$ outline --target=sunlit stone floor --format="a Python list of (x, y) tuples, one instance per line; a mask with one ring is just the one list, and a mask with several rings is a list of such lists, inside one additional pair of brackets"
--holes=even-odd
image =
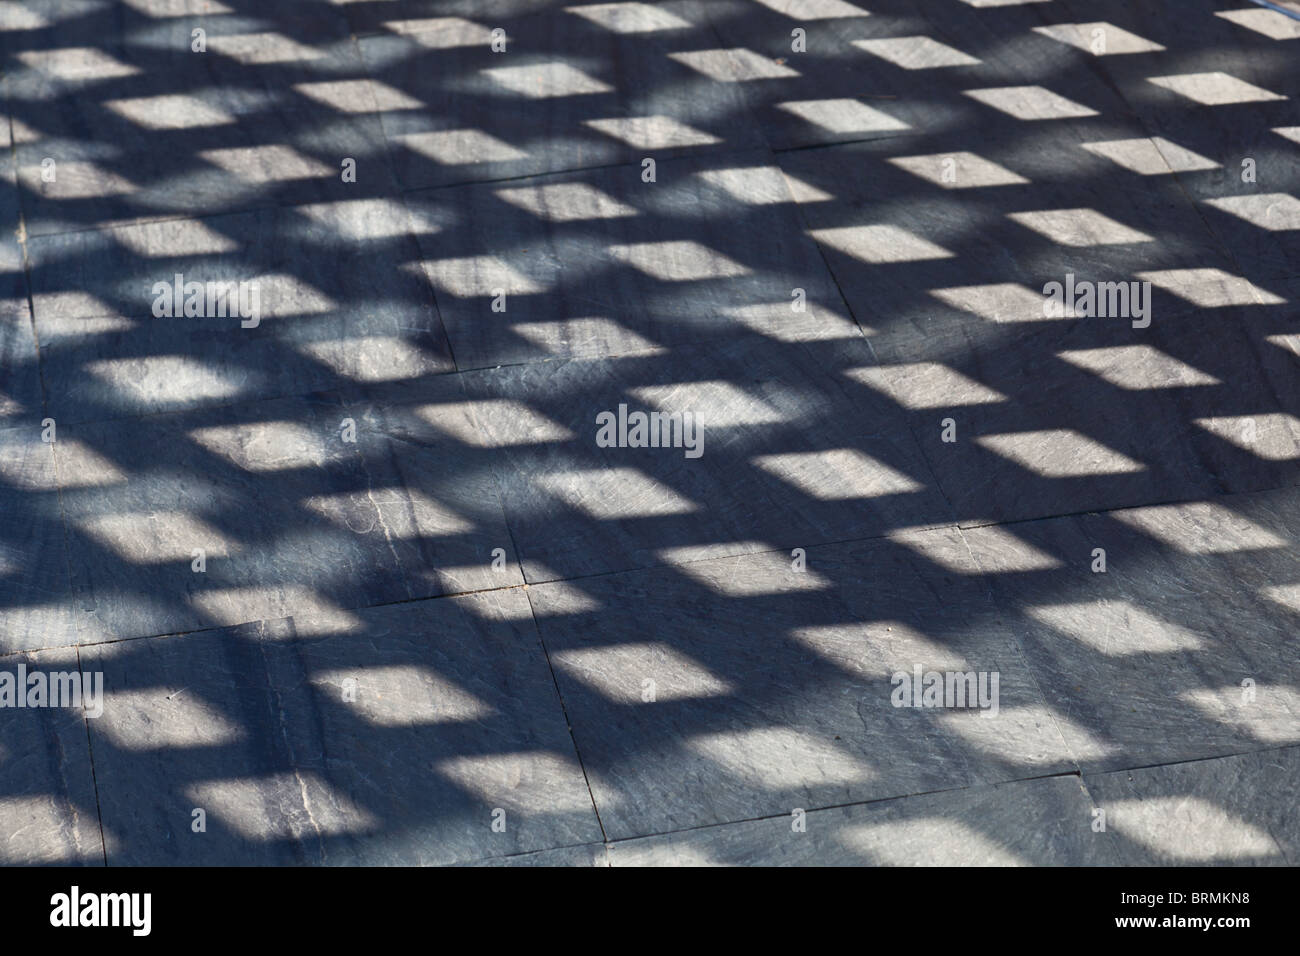
[[(0, 5), (5, 120), (0, 132), (0, 667), (102, 678), (102, 711), (0, 707), (0, 863), (1080, 864), (1300, 862), (1294, 783), (1300, 773), (1300, 111), (1300, 21), (1241, 0), (711, 0), (707, 2), (24, 0)], [(996, 675), (996, 707), (895, 706), (901, 679), (920, 672)], [(598, 417), (621, 407), (687, 428), (664, 442), (598, 441)], [(208, 301), (208, 283), (245, 283), (250, 296)]]

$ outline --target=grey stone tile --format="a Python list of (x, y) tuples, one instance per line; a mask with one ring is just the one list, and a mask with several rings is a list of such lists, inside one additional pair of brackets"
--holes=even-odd
[[(0, 710), (0, 865), (103, 865), (104, 853), (96, 811), (96, 799), (83, 710), (66, 707), (17, 708), (11, 698)], [(31, 684), (20, 686), (20, 681), (38, 674), (47, 682), (55, 675), (78, 674), (77, 653), (63, 650), (0, 657), (0, 679), (25, 696)]]
[[(529, 594), (606, 833), (614, 841), (671, 830), (1072, 770), (1051, 708), (1024, 664), (1011, 630), (991, 603), (961, 535), (947, 529), (890, 536), (888, 540), (805, 549), (806, 570), (797, 573), (788, 552), (772, 552), (529, 587)], [(983, 672), (985, 703), (992, 703), (992, 681), (997, 674), (996, 708), (905, 706), (902, 677), (922, 673)]]
[[(912, 438), (881, 402), (850, 401), (835, 369), (871, 363), (860, 340), (817, 343), (815, 348), (757, 338), (718, 343), (706, 357), (693, 352), (536, 364), (462, 375), (482, 443), (493, 450), (490, 471), (498, 478), (509, 525), (530, 583), (686, 560), (876, 536), (901, 527), (952, 524), (951, 510), (927, 472)], [(661, 447), (635, 447), (630, 429), (622, 446), (617, 430), (621, 415), (634, 430), (638, 414), (678, 415), (683, 427), (654, 435)]]
[[(433, 8), (423, 0), (391, 0), (381, 7), (362, 3), (349, 4), (342, 8), (353, 30), (358, 36), (427, 33), (440, 35), (438, 40), (449, 48), (459, 44), (471, 45), (477, 42), (479, 34), (474, 28), (488, 30), (499, 27), (510, 32), (521, 20), (546, 13), (561, 17), (565, 9), (576, 5), (568, 0), (500, 0), (487, 11), (475, 0), (442, 0)], [(527, 36), (516, 36), (516, 41), (525, 40)]]
[[(0, 426), (18, 423), (26, 418), (39, 420), (42, 400), (41, 383), (29, 303), (22, 248), (18, 240), (20, 220), (12, 158), (7, 149), (0, 159), (0, 368), (4, 372), (0, 387)], [(0, 116), (1, 138), (7, 137), (7, 120)]]
[(1207, 760), (1085, 776), (1085, 784), (1095, 804), (1106, 812), (1106, 838), (1124, 865), (1160, 866), (1181, 865), (1294, 865), (1300, 856), (1300, 841), (1292, 797), (1296, 775), (1300, 767), (1300, 749), (1291, 747)]
[[(36, 318), (51, 413), (61, 421), (83, 421), (304, 393), (366, 382), (418, 377), (451, 370), (451, 355), (430, 289), (418, 270), (419, 255), (407, 210), (399, 199), (356, 199), (203, 219), (174, 220), (37, 238), (29, 242)], [(234, 285), (223, 301), (207, 302), (207, 283)], [(184, 312), (193, 297), (198, 315), (176, 314), (177, 292)]]
[(0, 653), (76, 644), (79, 612), (70, 587), (67, 542), (60, 505), (54, 446), (43, 441), (40, 420), (32, 420), (21, 426), (0, 430)]
[[(409, 865), (454, 863), (600, 841), (598, 825), (523, 591), (514, 590), (361, 610), (345, 619), (313, 614), (203, 634), (101, 645), (82, 654), (106, 674), (105, 714), (92, 726), (99, 793), (111, 864), (314, 864)], [(193, 832), (194, 809), (205, 810), (206, 832)], [(494, 811), (504, 811), (504, 831), (493, 831)]]
[[(401, 92), (381, 104), (383, 126), (401, 182), (407, 188), (496, 180), (619, 163), (640, 165), (646, 157), (662, 162), (676, 154), (754, 148), (763, 142), (737, 88), (715, 82), (679, 62), (680, 51), (714, 43), (699, 2), (656, 3), (653, 9), (669, 28), (631, 33), (611, 29), (596, 19), (560, 9), (516, 19), (496, 10), (449, 17), (439, 8), (433, 25), (386, 10), (374, 12), (401, 25), (358, 41), (377, 86)], [(492, 51), (491, 30), (505, 31), (505, 51)]]
[[(1296, 483), (1300, 466), (1300, 245), (1294, 20), (1213, 4), (982, 3), (936, 0), (566, 3), (550, 0), (212, 5), (200, 0), (37, 0), (0, 6), (4, 117), (0, 135), (0, 656), (76, 644), (116, 682), (116, 710), (90, 726), (113, 862), (596, 865), (627, 863), (1280, 863), (1300, 859), (1286, 798), (1300, 732)], [(102, 861), (84, 724), (70, 713), (0, 711), (0, 766), (0, 862)], [(991, 669), (1001, 675), (999, 715), (889, 707), (895, 672)], [(261, 319), (153, 317), (154, 283), (258, 279)], [(1151, 281), (1151, 322), (1043, 315), (1045, 283)], [(704, 450), (601, 446), (597, 414), (700, 412)], [(208, 807), (208, 833), (188, 829), (197, 805)]]
[(1127, 114), (1125, 101), (1086, 67), (1066, 71), (1059, 48), (1030, 31), (1046, 16), (1033, 5), (1010, 5), (993, 12), (953, 2), (787, 4), (725, 0), (706, 5), (721, 42), (711, 56), (697, 58), (700, 67), (743, 89), (769, 141), (777, 150), (851, 140), (889, 139), (906, 132), (962, 144), (968, 150), (991, 140), (1016, 139), (1034, 124), (1051, 126), (1056, 136), (1072, 139), (1074, 121), (1085, 116)]
[[(1295, 129), (1295, 99), (1300, 93), (1294, 70), (1294, 21), (1266, 10), (1257, 11), (1252, 30), (1222, 15), (1232, 12), (1205, 0), (1181, 6), (1179, 17), (1166, 17), (1148, 8), (1109, 10), (1127, 28), (1158, 40), (1165, 49), (1135, 57), (1111, 56), (1098, 58), (1097, 67), (1131, 105), (1144, 124), (1166, 141), (1210, 159), (1217, 165), (1208, 169), (1179, 169), (1177, 176), (1214, 231), (1234, 253), (1243, 268), (1260, 278), (1300, 275), (1300, 171), (1296, 168), (1296, 142), (1275, 130)], [(1069, 3), (1064, 6), (1090, 21), (1087, 4)], [(1249, 159), (1254, 179), (1248, 182), (1243, 165)]]
[(963, 534), (998, 605), (1016, 618), (1015, 628), (1026, 658), (1057, 712), (1057, 724), (1081, 767), (1105, 770), (1231, 754), (1300, 741), (1300, 659), (1288, 644), (1300, 606), (1300, 566), (1294, 546), (1300, 527), (1292, 493), (1272, 492), (969, 530)]
[[(99, 227), (124, 221), (227, 212), (253, 207), (388, 194), (396, 186), (375, 107), (375, 97), (359, 53), (341, 23), (314, 18), (311, 26), (218, 16), (195, 28), (196, 18), (181, 16), (149, 23), (120, 49), (95, 41), (79, 47), (71, 36), (51, 48), (16, 53), (21, 65), (8, 82), (15, 120), (19, 176), (30, 235)], [(208, 29), (206, 52), (191, 52), (191, 28)], [(357, 175), (353, 184), (342, 180), (343, 159), (356, 159)]]
[[(73, 588), (85, 609), (82, 641), (157, 635), (318, 611), (345, 617), (352, 608), (520, 582), (513, 554), (502, 556), (495, 571), (493, 550), (509, 540), (490, 475), (464, 474), (452, 440), (407, 450), (371, 428), (358, 410), (340, 405), (338, 397), (319, 396), (64, 428), (57, 451), (71, 543)], [(450, 411), (430, 413), (433, 423), (454, 432), (455, 402)], [(204, 551), (203, 570), (195, 570), (198, 550)], [(437, 390), (425, 392), (436, 407)]]
[(615, 843), (609, 849), (611, 866), (1026, 866), (1113, 865), (1116, 861), (1102, 835), (1091, 832), (1091, 806), (1076, 776), (1065, 776), (980, 787), (807, 812), (796, 829), (795, 815), (713, 826)]
[(617, 354), (757, 332), (779, 339), (809, 340), (857, 335), (815, 245), (802, 235), (801, 223), (780, 171), (766, 152), (750, 152), (660, 163), (655, 183), (644, 183), (636, 166), (418, 193), (410, 197), (413, 213), (438, 227), (418, 236), (425, 265), (460, 369), (561, 357)]
[[(1294, 485), (1300, 476), (1300, 422), (1288, 411), (1296, 406), (1296, 355), (1288, 288), (1278, 287), (1278, 302), (1168, 315), (1154, 298), (1148, 328), (1134, 328), (1131, 319), (1084, 317), (1018, 322), (998, 318), (931, 322), (877, 331), (868, 339), (882, 366), (845, 372), (873, 401), (885, 396), (910, 423), (939, 483), (963, 523), (1015, 520)], [(990, 303), (977, 303), (989, 315)]]
[[(1174, 181), (1115, 174), (1112, 161), (1063, 139), (1055, 130), (1032, 130), (1013, 138), (937, 142), (911, 137), (784, 153), (778, 160), (853, 314), (882, 349), (905, 349), (939, 336), (969, 333), (991, 325), (1006, 326), (1005, 335), (1032, 332), (1037, 326), (1069, 324), (1044, 313), (1047, 283), (1153, 281), (1152, 317), (1186, 314), (1208, 304), (1210, 292), (1200, 291), (1191, 301), (1184, 290), (1199, 269), (1242, 279), (1240, 270)], [(1096, 122), (1080, 138), (1101, 141), (1130, 134), (1115, 123)]]
[(511, 856), (499, 856), (477, 861), (468, 865), (480, 867), (609, 867), (607, 848), (602, 844), (590, 844), (585, 846), (551, 849)]
[[(937, 481), (963, 525), (1037, 517), (1210, 494), (1216, 490), (1212, 477), (1200, 470), (1185, 441), (1192, 424), (1181, 420), (1171, 399), (1159, 395), (1136, 398), (1057, 357), (1071, 344), (1047, 335), (1051, 347), (1038, 351), (1023, 334), (1012, 351), (1000, 353), (990, 346), (950, 355), (945, 361), (913, 361), (852, 373), (874, 397), (884, 391), (905, 407)], [(911, 389), (909, 381), (923, 375), (934, 382), (929, 393)]]

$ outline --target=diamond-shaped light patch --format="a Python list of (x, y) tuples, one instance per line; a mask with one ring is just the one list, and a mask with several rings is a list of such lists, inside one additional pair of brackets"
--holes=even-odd
[(1069, 350), (1058, 353), (1063, 360), (1092, 373), (1120, 388), (1128, 390), (1145, 390), (1159, 388), (1199, 386), (1221, 384), (1218, 379), (1180, 361), (1149, 345), (1129, 345), (1080, 350)]
[(756, 456), (753, 460), (754, 464), (783, 481), (796, 487), (811, 498), (821, 501), (863, 499), (918, 491), (923, 487), (909, 477), (855, 449), (834, 449), (823, 451)]
[(1216, 11), (1215, 15), (1275, 40), (1300, 39), (1300, 21), (1277, 11), (1259, 8), (1240, 10)]
[(743, 82), (764, 79), (786, 78), (799, 76), (798, 71), (744, 48), (676, 52), (669, 54), (670, 58), (712, 79), (723, 82)]
[(234, 122), (234, 118), (227, 111), (194, 96), (174, 94), (127, 99), (108, 100), (103, 104), (109, 109), (143, 129), (188, 129), (224, 125)]
[(534, 484), (567, 505), (595, 519), (608, 520), (688, 514), (700, 510), (696, 504), (635, 468), (608, 468), (537, 474), (531, 479)]
[(318, 59), (322, 54), (311, 47), (305, 46), (279, 33), (266, 33), (219, 36), (211, 37), (208, 42), (211, 49), (244, 65), (256, 65)]
[(495, 257), (485, 256), (432, 260), (424, 263), (424, 268), (431, 282), (438, 287), (459, 297), (496, 295), (498, 289), (514, 294), (536, 294), (546, 289), (515, 269), (508, 263)]
[(1207, 204), (1245, 220), (1258, 227), (1270, 231), (1287, 231), (1300, 229), (1300, 199), (1285, 193), (1264, 193), (1204, 200)]
[(1219, 164), (1177, 144), (1160, 137), (1104, 141), (1081, 144), (1083, 149), (1106, 158), (1123, 167), (1141, 175), (1164, 175), (1173, 172), (1190, 172), (1219, 168)]
[(730, 277), (748, 274), (750, 270), (706, 246), (690, 240), (610, 246), (609, 253), (617, 260), (657, 279), (675, 282)]
[(979, 65), (978, 59), (927, 36), (914, 36), (853, 41), (853, 45), (904, 69), (914, 70)]
[(662, 115), (585, 120), (584, 124), (604, 134), (638, 148), (650, 150), (675, 148), (718, 143), (719, 139), (707, 133), (695, 129), (671, 117)]
[(1162, 51), (1166, 48), (1106, 22), (1063, 24), (1033, 27), (1034, 31), (1081, 50), (1100, 56), (1144, 53)]
[(580, 16), (612, 32), (623, 34), (633, 34), (685, 28), (692, 25), (671, 12), (649, 4), (637, 2), (619, 2), (567, 7), (566, 12)]
[(1109, 513), (1111, 517), (1156, 539), (1182, 554), (1212, 554), (1235, 553), (1249, 550), (1287, 547), (1288, 542), (1271, 531), (1253, 522), (1220, 503), (1207, 501), (1172, 505), (1160, 505), (1118, 510)]
[(736, 200), (751, 205), (769, 205), (790, 202), (791, 196), (782, 172), (776, 167), (758, 167), (707, 170), (696, 174), (699, 178), (723, 190)]
[(940, 363), (921, 362), (900, 365), (874, 366), (845, 370), (846, 376), (888, 396), (903, 407), (913, 410), (944, 408), (1005, 401), (1006, 396)]
[(378, 81), (357, 80), (326, 81), (295, 84), (293, 89), (306, 96), (341, 112), (360, 113), (421, 108), (423, 103), (392, 87)]
[(835, 133), (850, 133), (896, 131), (910, 128), (907, 124), (888, 114), (853, 99), (828, 99), (826, 100), (792, 101), (777, 104), (777, 108), (790, 113), (812, 124)]
[(1263, 459), (1273, 461), (1288, 461), (1300, 458), (1300, 419), (1285, 413), (1263, 413), (1254, 415), (1236, 416), (1221, 416), (1194, 419), (1197, 425), (1234, 445)]
[(400, 142), (411, 149), (444, 165), (465, 165), (481, 162), (509, 161), (527, 158), (527, 154), (488, 134), (476, 129), (453, 130), (408, 134), (397, 137)]
[(1286, 98), (1222, 72), (1200, 73), (1174, 75), (1148, 78), (1149, 82), (1204, 105), (1225, 105), (1242, 103), (1281, 100)]
[(1144, 465), (1069, 428), (1037, 431), (978, 436), (975, 441), (980, 445), (1042, 477), (1051, 478), (1087, 477), (1097, 475), (1130, 473), (1146, 470)]
[(137, 67), (122, 63), (96, 47), (20, 51), (15, 54), (19, 60), (27, 66), (60, 79), (73, 79), (92, 76), (100, 80), (134, 75), (140, 72)]
[(1009, 322), (1044, 321), (1050, 318), (1044, 314), (1044, 295), (1014, 283), (996, 283), (992, 284), (930, 290), (930, 295), (957, 309), (975, 314), (989, 321), (1002, 323)]
[(384, 22), (384, 27), (392, 32), (412, 36), (421, 46), (434, 49), (447, 49), (472, 46), (487, 46), (492, 35), (487, 27), (457, 17), (443, 17), (392, 21)]
[(619, 201), (588, 184), (582, 183), (561, 183), (555, 184), (496, 190), (495, 195), (510, 204), (527, 211), (541, 219), (557, 222), (620, 218), (638, 215), (637, 210)]
[(200, 157), (247, 182), (256, 183), (280, 182), (334, 175), (334, 169), (285, 145), (264, 145), (255, 147), (240, 147), (199, 151)]
[(1200, 307), (1211, 308), (1230, 306), (1283, 304), (1286, 300), (1255, 285), (1242, 277), (1232, 275), (1216, 268), (1165, 270), (1135, 273), (1138, 279), (1147, 281), (1175, 296)]
[(942, 154), (890, 158), (887, 162), (945, 189), (958, 189), (1008, 185), (1026, 184), (1030, 181), (995, 163), (968, 151)]
[(812, 230), (815, 239), (862, 261), (872, 264), (919, 261), (952, 258), (954, 254), (940, 246), (897, 226), (885, 224)]
[(1059, 244), (1074, 247), (1089, 247), (1103, 245), (1136, 243), (1154, 241), (1150, 236), (1121, 224), (1099, 212), (1086, 208), (1013, 213), (1007, 214), (1009, 218)]
[(1024, 121), (1037, 121), (1098, 115), (1095, 110), (1039, 86), (1022, 86), (966, 90), (965, 94), (988, 106)]
[(868, 12), (843, 0), (757, 0), (757, 2), (777, 12), (785, 14), (797, 20), (817, 20), (869, 16)]
[(579, 95), (589, 95), (613, 91), (612, 87), (564, 62), (549, 62), (551, 63), (487, 69), (483, 72), (503, 87), (529, 98), (540, 99)]

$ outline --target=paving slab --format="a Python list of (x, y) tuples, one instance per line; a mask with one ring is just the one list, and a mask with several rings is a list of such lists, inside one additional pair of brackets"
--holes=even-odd
[(1300, 700), (1295, 691), (1300, 662), (1286, 635), (1294, 631), (1300, 600), (1300, 565), (1293, 545), (1300, 530), (1292, 493), (1273, 492), (965, 530), (963, 535), (997, 604), (1019, 619), (1014, 626), (1029, 664), (1061, 719), (1060, 728), (1084, 772), (1206, 758), (1300, 741)]
[[(199, 635), (118, 643), (84, 651), (88, 664), (103, 670), (107, 687), (104, 715), (91, 726), (98, 788), (111, 865), (325, 864), (394, 865), (446, 864), (601, 841), (600, 831), (524, 594), (517, 589), (360, 611), (346, 620), (312, 614)], [(194, 810), (204, 810), (206, 830), (196, 831)]]
[[(466, 472), (454, 456), (458, 443), (449, 438), (412, 450), (398, 448), (333, 396), (219, 407), (199, 412), (65, 427), (58, 448), (74, 590), (84, 608), (82, 642), (167, 634), (317, 611), (346, 617), (350, 608), (522, 583), (513, 553), (495, 562), (493, 551), (509, 540), (491, 476)], [(456, 402), (441, 416), (434, 401), (432, 421), (448, 434), (458, 429)], [(137, 438), (143, 424), (151, 431), (147, 448)], [(443, 379), (445, 388), (459, 391), (456, 381)]]
[[(1298, 21), (1255, 4), (972, 0), (739, 0), (296, 3), (262, 9), (212, 0), (26, 0), (0, 6), (0, 506), (0, 660), (105, 671), (111, 691), (105, 715), (0, 708), (0, 862), (533, 865), (1055, 865), (1280, 864), (1300, 859), (1286, 796), (1300, 739), (1299, 562), (1300, 407)], [(1088, 309), (1051, 312), (1053, 282)]]
[(41, 648), (69, 646), (78, 642), (78, 625), (82, 615), (70, 584), (67, 541), (60, 502), (54, 446), (41, 438), (50, 432), (37, 420), (0, 430), (0, 654)]
[[(699, 561), (663, 568), (531, 586), (529, 593), (606, 832), (616, 839), (863, 801), (1071, 771), (1055, 710), (1044, 701), (1008, 626), (991, 602), (960, 534), (941, 528), (858, 544), (807, 548), (801, 556), (778, 552)], [(983, 682), (983, 708), (954, 693), (948, 708), (905, 693), (917, 669), (922, 675), (969, 672)]]
[(560, 579), (708, 557), (878, 536), (901, 527), (952, 524), (952, 513), (926, 469), (915, 442), (882, 401), (850, 400), (830, 369), (871, 363), (861, 340), (823, 342), (812, 348), (757, 337), (716, 344), (709, 355), (676, 352), (670, 362), (658, 355), (547, 363), (481, 371), (462, 376), (483, 444), (495, 450), (488, 466), (500, 485), (501, 498), (528, 582)]
[[(1265, 312), (1231, 311), (1224, 316), (1185, 316), (1142, 331), (1123, 321), (1088, 319), (1034, 325), (1012, 337), (995, 330), (952, 334), (915, 347), (876, 349), (890, 358), (879, 367), (844, 371), (873, 400), (885, 395), (907, 416), (939, 484), (964, 525), (1199, 498), (1226, 492), (1247, 492), (1295, 485), (1300, 475), (1300, 420), (1293, 416), (1296, 360), (1286, 333), (1268, 330), (1290, 325), (1285, 308)], [(1223, 318), (1240, 320), (1224, 328)]]
[[(4, 378), (0, 385), (0, 426), (16, 424), (30, 417), (39, 420), (42, 403), (41, 378), (31, 317), (22, 247), (18, 239), (20, 220), (12, 156), (7, 149), (0, 157), (0, 368), (4, 368)], [(7, 123), (0, 117), (0, 148), (7, 147)]]
[(61, 422), (90, 421), (313, 392), (354, 384), (433, 375), (453, 369), (451, 353), (429, 285), (418, 272), (419, 254), (407, 208), (396, 198), (347, 200), (201, 219), (174, 220), (35, 238), (28, 242), (37, 333), (40, 338), (49, 411)]
[[(619, 21), (560, 8), (516, 19), (504, 11), (474, 11), (467, 19), (457, 16), (402, 19), (395, 10), (378, 12), (395, 19), (381, 32), (358, 41), (377, 89), (400, 91), (396, 97), (380, 97), (382, 123), (401, 182), (406, 188), (498, 180), (566, 170), (664, 160), (677, 155), (758, 147), (763, 143), (738, 90), (701, 75), (681, 62), (683, 52), (713, 44), (701, 2), (654, 3), (650, 19), (662, 29), (630, 29)], [(502, 31), (494, 45), (493, 30)]]
[[(1183, 290), (1205, 269), (1243, 286), (1237, 305), (1257, 301), (1247, 279), (1175, 181), (1115, 172), (1114, 162), (1050, 131), (1030, 131), (1018, 136), (973, 143), (969, 140), (938, 143), (910, 137), (783, 153), (778, 157), (801, 211), (856, 319), (884, 342), (908, 349), (920, 339), (970, 325), (1008, 324), (1017, 333), (1053, 321), (1044, 310), (1047, 283), (1085, 283), (1152, 281), (1151, 321), (1214, 304), (1213, 289), (1191, 296)], [(1080, 142), (1108, 142), (1134, 135), (1132, 130), (1107, 121), (1079, 130)]]
[(1074, 866), (1113, 865), (1116, 858), (1105, 841), (1091, 831), (1092, 808), (1077, 776), (1063, 776), (894, 799), (757, 820), (706, 827), (611, 844), (609, 852), (611, 866)]
[[(1130, 57), (1108, 56), (1095, 59), (1096, 66), (1126, 99), (1146, 127), (1177, 148), (1189, 149), (1218, 163), (1213, 169), (1179, 169), (1177, 176), (1210, 225), (1252, 275), (1263, 279), (1300, 274), (1300, 174), (1296, 162), (1295, 99), (1300, 92), (1293, 65), (1300, 34), (1294, 20), (1278, 12), (1243, 4), (1235, 6), (1200, 0), (1180, 7), (1179, 16), (1162, 16), (1153, 8), (1137, 7), (1114, 11), (1117, 18), (1132, 29), (1159, 40), (1164, 49)], [(1072, 2), (1063, 5), (1081, 16), (1090, 5)]]
[[(256, 18), (179, 18), (151, 20), (122, 36), (117, 47), (61, 35), (46, 48), (30, 43), (14, 55), (20, 65), (9, 78), (19, 176), (29, 235), (88, 229), (128, 221), (219, 213), (263, 206), (389, 194), (396, 188), (367, 71), (341, 19), (281, 23), (281, 31)], [(206, 29), (207, 50), (193, 51), (192, 29)], [(356, 178), (345, 182), (343, 164), (355, 159)]]
[(1300, 856), (1300, 842), (1290, 794), (1300, 760), (1300, 752), (1294, 746), (1214, 759), (1085, 776), (1086, 787), (1098, 807), (1106, 812), (1106, 838), (1123, 865), (1159, 866), (1294, 865)]
[(790, 149), (840, 141), (886, 139), (909, 133), (971, 144), (1019, 136), (1033, 123), (1049, 124), (1060, 137), (1073, 138), (1072, 122), (1080, 117), (1129, 113), (1115, 91), (1086, 69), (1068, 69), (1059, 48), (1032, 32), (1047, 22), (1036, 4), (1006, 5), (992, 20), (986, 11), (955, 2), (860, 4), (837, 2), (801, 4), (725, 0), (707, 5), (721, 43), (713, 50), (696, 53), (688, 60), (704, 73), (742, 89), (773, 148)]
[(554, 358), (611, 355), (745, 335), (751, 330), (786, 341), (849, 337), (857, 333), (815, 244), (804, 236), (792, 196), (770, 153), (751, 151), (661, 162), (654, 182), (644, 182), (637, 165), (409, 194), (412, 214), (436, 227), (416, 236), (460, 370)]
[[(84, 712), (80, 707), (17, 707), (11, 698), (0, 709), (0, 850), (0, 864), (8, 866), (61, 865), (103, 865), (104, 859)], [(32, 684), (23, 682), (38, 675), (45, 681), (64, 681), (64, 675), (80, 675), (76, 651), (60, 650), (0, 656), (0, 674), (11, 695), (17, 686), (25, 698)]]

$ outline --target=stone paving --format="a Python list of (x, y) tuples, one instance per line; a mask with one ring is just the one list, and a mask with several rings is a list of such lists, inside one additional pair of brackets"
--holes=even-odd
[[(0, 5), (4, 116), (0, 135), (0, 864), (1300, 864), (1300, 495), (1300, 19), (1241, 0), (670, 0), (663, 2), (348, 0), (23, 0)], [(78, 706), (39, 706), (28, 682), (64, 673)]]

